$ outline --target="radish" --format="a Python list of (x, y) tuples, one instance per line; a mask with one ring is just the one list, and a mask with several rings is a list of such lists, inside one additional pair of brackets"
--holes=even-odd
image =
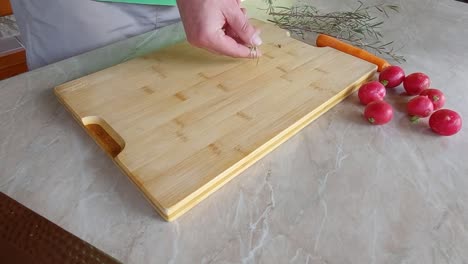
[(424, 118), (430, 116), (434, 109), (434, 107), (432, 101), (426, 96), (417, 96), (409, 101), (407, 105), (407, 111), (408, 113), (411, 117), (411, 121), (415, 122), (416, 121), (420, 118)]
[(389, 104), (384, 101), (373, 101), (367, 105), (364, 112), (364, 116), (367, 120), (370, 123), (374, 125), (382, 125), (387, 123), (391, 121), (393, 117), (393, 109), (390, 104)]
[(414, 73), (409, 75), (405, 77), (405, 79), (403, 83), (405, 89), (408, 95), (416, 95), (420, 94), (423, 90), (429, 88), (431, 82), (429, 77), (423, 73)]
[(358, 92), (358, 96), (360, 100), (361, 104), (366, 105), (372, 102), (372, 101), (381, 100), (385, 97), (386, 93), (386, 89), (385, 89), (384, 85), (377, 81), (372, 81), (361, 86), (361, 87)]
[(432, 130), (436, 133), (443, 136), (451, 136), (457, 133), (461, 130), (462, 126), (462, 120), (460, 116), (457, 112), (447, 109), (442, 109), (437, 111), (432, 114), (429, 120), (429, 124)]
[(405, 73), (401, 67), (397, 66), (389, 66), (382, 71), (379, 76), (379, 81), (387, 88), (394, 88), (398, 86), (404, 81), (405, 77)]
[(434, 106), (434, 110), (438, 110), (442, 108), (445, 104), (445, 96), (443, 92), (437, 89), (436, 89), (430, 88), (432, 89), (427, 89), (422, 91), (420, 94), (420, 95), (427, 96), (432, 102)]

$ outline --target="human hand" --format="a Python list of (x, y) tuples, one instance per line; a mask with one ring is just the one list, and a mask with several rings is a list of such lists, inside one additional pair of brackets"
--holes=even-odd
[(246, 10), (240, 7), (240, 0), (177, 0), (177, 2), (181, 18), (186, 34), (188, 42), (194, 46), (208, 50), (214, 53), (240, 58), (253, 58), (261, 55), (259, 49), (253, 49), (253, 47), (257, 47), (261, 45), (262, 41), (259, 35), (261, 33), (257, 29), (250, 24), (246, 15)]

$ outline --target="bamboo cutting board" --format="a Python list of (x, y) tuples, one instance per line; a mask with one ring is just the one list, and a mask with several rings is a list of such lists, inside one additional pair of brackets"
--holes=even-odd
[(258, 60), (229, 58), (213, 55), (203, 50), (195, 48), (184, 42), (61, 85), (55, 88), (55, 92), (59, 99), (86, 130), (143, 193), (164, 219), (172, 221), (193, 207), (234, 177), (264, 156), (356, 90), (359, 85), (373, 76), (377, 69), (374, 65), (330, 48), (316, 48), (287, 36), (286, 32), (270, 24), (252, 20), (255, 25), (261, 29), (264, 42), (261, 48), (264, 55)]

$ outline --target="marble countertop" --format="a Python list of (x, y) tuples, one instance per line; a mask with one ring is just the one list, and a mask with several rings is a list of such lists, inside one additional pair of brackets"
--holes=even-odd
[[(125, 263), (468, 263), (468, 127), (454, 137), (436, 137), (427, 127), (426, 120), (416, 125), (409, 123), (403, 111), (406, 98), (393, 91), (387, 99), (396, 105), (397, 112), (392, 123), (386, 126), (372, 127), (364, 123), (355, 93), (175, 222), (169, 223), (163, 221), (139, 192), (88, 136), (59, 103), (52, 92), (54, 86), (183, 39), (182, 26), (174, 25), (152, 32), (0, 82), (0, 190), (62, 227)], [(407, 72), (423, 71), (431, 76), (434, 87), (444, 90), (448, 98), (446, 107), (456, 110), (468, 120), (468, 5), (454, 0), (399, 1), (401, 13), (392, 17), (384, 28), (385, 37), (404, 47), (399, 51), (409, 60), (403, 66)], [(341, 0), (317, 0), (315, 5), (328, 9), (345, 6)]]

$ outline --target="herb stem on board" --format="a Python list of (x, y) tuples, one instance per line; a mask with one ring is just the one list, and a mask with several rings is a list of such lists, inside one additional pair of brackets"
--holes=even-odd
[(393, 47), (394, 41), (386, 42), (383, 41), (383, 35), (380, 31), (384, 22), (376, 13), (388, 18), (392, 12), (399, 12), (399, 6), (391, 4), (386, 4), (366, 5), (362, 2), (358, 0), (358, 6), (350, 11), (338, 11), (325, 13), (310, 4), (304, 4), (290, 7), (278, 6), (274, 5), (274, 0), (264, 0), (268, 6), (267, 11), (270, 17), (269, 21), (284, 29), (304, 38), (306, 33), (326, 34), (356, 46), (367, 50), (375, 54), (390, 58), (399, 63), (406, 61), (404, 57), (398, 54)]

